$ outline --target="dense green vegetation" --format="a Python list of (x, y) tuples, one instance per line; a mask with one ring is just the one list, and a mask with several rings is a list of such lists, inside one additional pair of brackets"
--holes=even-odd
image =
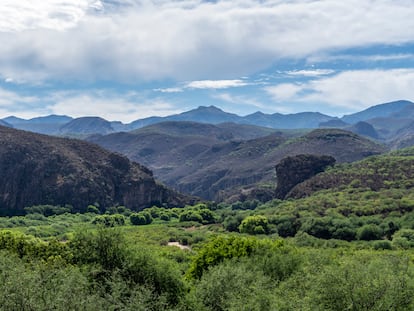
[(27, 215), (0, 218), (0, 289), (3, 294), (0, 298), (0, 310), (385, 310), (414, 310), (414, 195), (411, 190), (414, 183), (413, 172), (414, 148), (386, 155), (373, 157), (353, 164), (338, 165), (298, 186), (295, 199), (275, 200), (265, 203), (257, 201), (236, 202), (232, 204), (201, 203), (183, 208), (152, 207), (136, 213), (122, 206), (108, 208), (88, 206), (86, 214), (78, 214), (68, 206), (36, 206), (25, 209)]

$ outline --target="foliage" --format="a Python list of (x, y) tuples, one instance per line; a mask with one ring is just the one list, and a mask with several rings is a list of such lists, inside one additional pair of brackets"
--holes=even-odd
[(37, 205), (35, 206), (23, 208), (27, 214), (40, 214), (46, 216), (46, 217), (54, 215), (59, 215), (72, 212), (73, 208), (69, 205), (64, 206), (64, 207), (60, 206), (44, 205)]
[(146, 225), (151, 223), (153, 219), (150, 213), (146, 211), (142, 211), (144, 212), (134, 213), (133, 212), (130, 216), (130, 220), (133, 225)]
[(72, 255), (66, 244), (61, 243), (55, 240), (45, 242), (34, 237), (17, 232), (5, 231), (0, 231), (0, 250), (6, 250), (14, 254), (20, 258), (35, 259), (42, 259), (47, 260), (50, 258), (60, 257), (64, 262), (70, 262), (72, 258)]
[(100, 215), (96, 216), (93, 220), (92, 223), (97, 225), (101, 225), (105, 227), (110, 227), (121, 226), (125, 225), (125, 216), (118, 214), (110, 215), (104, 214), (106, 215)]
[(233, 235), (229, 236), (217, 236), (213, 238), (202, 247), (194, 258), (188, 272), (189, 277), (194, 278), (200, 278), (204, 271), (210, 267), (216, 265), (226, 259), (243, 257), (252, 255), (257, 249), (262, 247), (269, 248), (277, 248), (283, 245), (282, 241), (272, 241), (264, 240), (262, 241), (252, 237), (240, 237)]
[(268, 221), (266, 217), (259, 215), (255, 215), (257, 216), (249, 216), (244, 219), (241, 223), (239, 227), (239, 231), (242, 233), (255, 234), (265, 234), (269, 232), (268, 223)]
[(272, 310), (271, 307), (272, 294), (268, 287), (269, 279), (259, 270), (251, 269), (250, 265), (246, 263), (241, 263), (231, 260), (212, 267), (202, 276), (200, 281), (196, 285), (194, 289), (194, 293), (199, 304), (207, 310), (215, 310), (219, 311), (230, 310), (238, 311), (239, 310), (255, 310), (259, 311)]

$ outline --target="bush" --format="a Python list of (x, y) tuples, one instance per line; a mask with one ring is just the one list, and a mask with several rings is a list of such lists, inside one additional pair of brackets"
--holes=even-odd
[(197, 302), (207, 310), (215, 310), (219, 311), (223, 310), (242, 310), (261, 311), (272, 310), (272, 294), (268, 288), (269, 279), (263, 275), (260, 271), (251, 268), (251, 266), (235, 261), (229, 261), (218, 265), (208, 270), (202, 277), (200, 282), (196, 283), (194, 292)]
[(47, 217), (50, 216), (55, 215), (59, 215), (72, 212), (72, 207), (68, 205), (64, 207), (60, 206), (46, 205), (39, 205), (35, 206), (23, 208), (27, 214), (41, 214)]
[(201, 223), (203, 222), (203, 219), (199, 212), (194, 210), (187, 210), (183, 212), (182, 212), (179, 218), (180, 223), (181, 222), (190, 221), (195, 221)]
[(383, 250), (388, 249), (388, 250), (392, 249), (392, 245), (390, 241), (388, 240), (381, 240), (373, 242), (373, 248), (376, 250)]
[(153, 219), (150, 213), (145, 211), (137, 213), (132, 213), (130, 216), (130, 220), (132, 225), (146, 225), (152, 223)]
[(267, 249), (277, 249), (283, 246), (283, 241), (279, 240), (275, 241), (265, 240), (259, 240), (253, 237), (227, 236), (217, 236), (211, 240), (202, 247), (194, 258), (188, 271), (188, 275), (193, 278), (200, 278), (204, 271), (211, 267), (227, 259), (251, 256), (255, 251)]
[(236, 215), (234, 216), (229, 216), (224, 219), (223, 224), (224, 227), (227, 231), (232, 232), (237, 232), (239, 231), (239, 227), (243, 219), (243, 216), (241, 215)]
[(125, 216), (117, 214), (112, 215), (108, 215), (107, 214), (103, 215), (99, 215), (94, 218), (92, 222), (94, 224), (101, 225), (105, 227), (110, 227), (121, 226), (125, 225)]
[(97, 207), (93, 205), (88, 205), (86, 212), (90, 213), (99, 214), (100, 214), (100, 212), (98, 208), (99, 207)]
[(266, 234), (269, 232), (268, 221), (266, 217), (261, 215), (256, 215), (254, 216), (249, 216), (244, 219), (241, 223), (239, 227), (239, 231), (242, 233), (255, 234)]
[(374, 224), (368, 224), (363, 226), (357, 230), (357, 238), (360, 240), (370, 241), (371, 240), (378, 240), (382, 239), (383, 231), (380, 227)]

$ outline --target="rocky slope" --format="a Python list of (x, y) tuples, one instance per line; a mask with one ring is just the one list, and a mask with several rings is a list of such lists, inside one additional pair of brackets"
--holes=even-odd
[(62, 205), (69, 204), (73, 206), (75, 210), (82, 211), (90, 204), (97, 204), (102, 208), (118, 205), (123, 205), (129, 208), (136, 210), (156, 204), (179, 206), (188, 203), (190, 199), (156, 183), (150, 170), (136, 163), (129, 161), (126, 157), (109, 152), (94, 144), (72, 139), (66, 139), (31, 133), (0, 126), (0, 201), (0, 215), (21, 214), (24, 207), (42, 204)]
[[(274, 187), (276, 182), (275, 177), (274, 166), (283, 158), (300, 154), (328, 155), (334, 157), (339, 163), (356, 161), (370, 155), (386, 152), (386, 148), (367, 139), (343, 130), (321, 129), (307, 133), (299, 132), (283, 132), (279, 131), (269, 135), (247, 140), (237, 138), (236, 134), (227, 136), (220, 134), (215, 126), (206, 132), (206, 125), (193, 126), (188, 130), (181, 129), (182, 123), (168, 124), (168, 131), (149, 127), (134, 133), (123, 133), (97, 137), (92, 141), (106, 148), (125, 154), (131, 159), (144, 164), (152, 169), (156, 177), (166, 184), (182, 192), (217, 201), (227, 200), (241, 191), (246, 187), (255, 187), (259, 184)], [(233, 131), (240, 136), (242, 131)]]
[(289, 192), (298, 184), (324, 171), (328, 166), (332, 166), (335, 162), (335, 158), (328, 156), (318, 156), (306, 154), (302, 154), (291, 157), (291, 156), (282, 159), (276, 167), (277, 185), (275, 193), (275, 197), (279, 199), (284, 199)]

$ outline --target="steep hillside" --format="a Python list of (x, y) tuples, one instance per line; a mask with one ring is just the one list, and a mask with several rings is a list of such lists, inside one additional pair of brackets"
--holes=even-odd
[[(119, 152), (127, 156), (131, 159), (150, 167), (154, 171), (156, 176), (160, 177), (174, 173), (176, 169), (184, 165), (190, 165), (194, 168), (193, 159), (199, 155), (209, 150), (214, 146), (224, 144), (230, 141), (239, 141), (266, 136), (276, 130), (248, 125), (244, 125), (229, 123), (215, 125), (190, 122), (172, 122), (164, 122), (139, 129), (133, 132), (123, 133), (118, 133), (102, 136), (93, 136), (87, 139), (110, 150)], [(209, 163), (216, 159), (217, 153), (216, 151), (211, 158), (205, 159), (204, 163)], [(224, 148), (223, 152), (228, 149)], [(298, 135), (294, 133), (290, 135)]]
[[(214, 147), (195, 158), (191, 163), (190, 168), (183, 166), (174, 171), (175, 176), (182, 176), (177, 180), (173, 180), (174, 175), (170, 173), (159, 178), (182, 192), (195, 194), (199, 196), (220, 201), (225, 200), (238, 189), (242, 186), (249, 186), (266, 183), (276, 184), (274, 166), (287, 156), (292, 156), (300, 154), (328, 155), (334, 157), (338, 163), (356, 161), (368, 156), (385, 152), (386, 148), (371, 141), (349, 132), (338, 130), (315, 130), (307, 134), (289, 141), (284, 135), (273, 135), (232, 145), (226, 144)], [(195, 166), (198, 169), (192, 170)]]
[(406, 249), (414, 246), (412, 242), (414, 211), (414, 148), (410, 148), (399, 151), (377, 156), (370, 157), (357, 162), (337, 165), (297, 185), (287, 196), (288, 200), (273, 200), (263, 205), (255, 213), (266, 217), (280, 236), (295, 236), (306, 244), (316, 238), (331, 240), (333, 246), (338, 247), (338, 240), (353, 241), (371, 241), (376, 240), (374, 248), (381, 249)]
[(95, 145), (78, 140), (58, 138), (16, 130), (0, 126), (0, 174), (2, 178), (0, 184), (0, 215), (21, 213), (24, 207), (39, 204), (46, 204), (59, 205), (69, 204), (78, 210), (83, 210), (90, 204), (98, 204), (103, 208), (115, 205), (124, 205), (132, 209), (140, 209), (154, 204), (183, 205), (187, 199), (156, 183), (150, 170), (119, 155), (111, 153)]
[(93, 142), (111, 150), (123, 153), (131, 159), (147, 165), (154, 171), (155, 176), (168, 185), (182, 192), (218, 201), (226, 200), (233, 195), (237, 195), (241, 187), (255, 187), (259, 184), (267, 184), (274, 189), (275, 181), (274, 166), (283, 158), (290, 155), (305, 154), (328, 155), (332, 156), (339, 162), (349, 162), (359, 160), (367, 156), (384, 152), (386, 148), (367, 139), (358, 136), (352, 133), (340, 130), (316, 130), (304, 135), (297, 132), (276, 132), (270, 135), (247, 140), (235, 139), (240, 138), (242, 131), (228, 132), (225, 136), (217, 127), (196, 125), (192, 129), (187, 127), (192, 123), (166, 123), (164, 127), (146, 128), (134, 133), (122, 133), (93, 138)]
[(367, 189), (373, 191), (379, 191), (383, 189), (399, 188), (400, 189), (409, 189), (414, 187), (414, 148), (409, 148), (383, 155), (375, 156), (354, 163), (350, 165), (340, 165), (326, 172), (316, 176), (296, 186), (291, 192), (289, 197), (295, 198), (299, 198), (311, 195), (321, 190), (328, 189), (331, 191), (339, 190), (350, 186), (356, 189)]

